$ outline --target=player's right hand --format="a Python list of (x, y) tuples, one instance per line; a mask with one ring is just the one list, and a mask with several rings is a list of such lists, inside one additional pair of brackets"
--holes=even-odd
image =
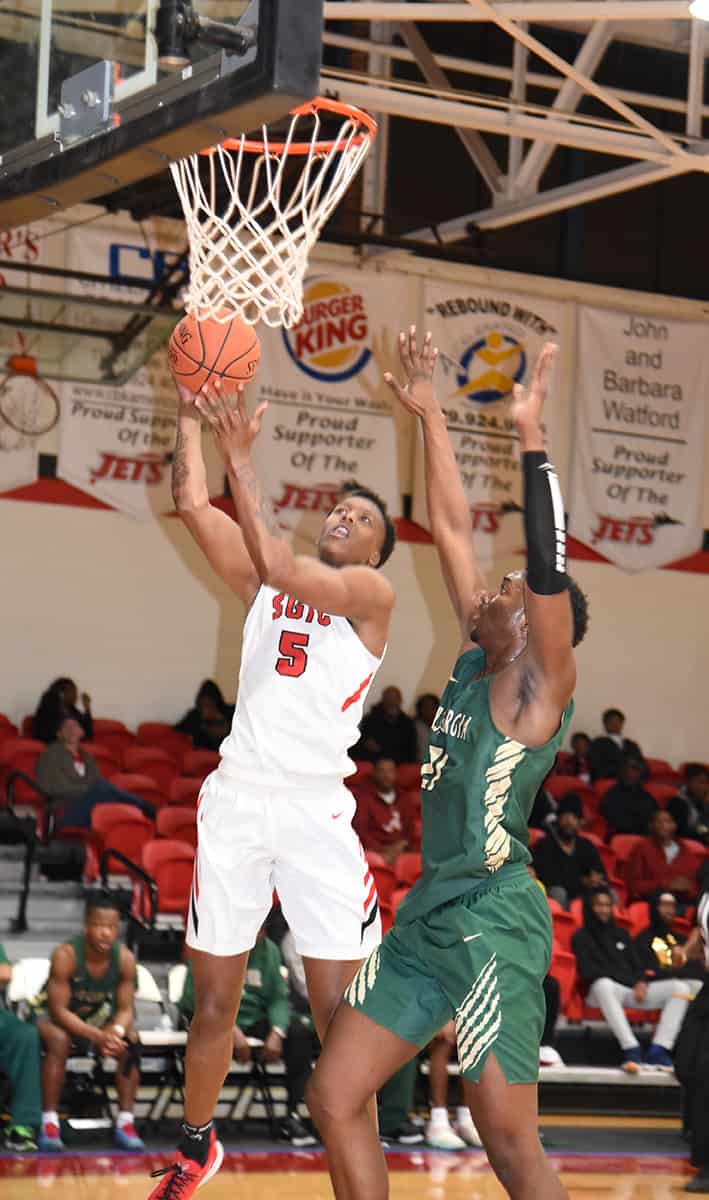
[(233, 1032), (233, 1041), (234, 1055), (237, 1061), (242, 1064), (248, 1064), (251, 1060), (251, 1049), (247, 1037), (239, 1027), (235, 1026)]
[(399, 336), (399, 354), (405, 377), (405, 384), (400, 384), (389, 371), (384, 374), (384, 380), (402, 405), (419, 418), (423, 418), (432, 411), (438, 411), (439, 406), (432, 380), (439, 350), (432, 346), (432, 336), (430, 332), (426, 333), (420, 351), (418, 347), (416, 327), (412, 325), (408, 334), (401, 332)]

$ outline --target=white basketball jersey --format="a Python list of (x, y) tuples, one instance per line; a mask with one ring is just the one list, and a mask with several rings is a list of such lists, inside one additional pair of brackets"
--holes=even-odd
[(239, 777), (274, 786), (301, 776), (340, 779), (356, 770), (347, 750), (358, 740), (365, 699), (382, 659), (375, 656), (364, 645), (347, 618), (325, 614), (267, 586), (262, 585), (245, 620), (237, 702), (231, 732), (219, 748), (225, 768)]

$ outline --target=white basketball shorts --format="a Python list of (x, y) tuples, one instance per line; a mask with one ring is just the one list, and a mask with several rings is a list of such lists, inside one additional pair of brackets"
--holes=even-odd
[(220, 767), (204, 781), (198, 804), (198, 843), (186, 941), (192, 948), (220, 956), (236, 955), (250, 949), (270, 909), (275, 889), (300, 955), (319, 959), (352, 960), (364, 959), (381, 942), (381, 924), (375, 883), (358, 838), (351, 825), (356, 800), (342, 782), (315, 780), (315, 786), (273, 789), (232, 777)]

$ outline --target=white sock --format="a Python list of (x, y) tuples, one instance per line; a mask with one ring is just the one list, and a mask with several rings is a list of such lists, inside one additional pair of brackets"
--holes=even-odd
[(431, 1124), (444, 1126), (449, 1124), (449, 1119), (447, 1107), (439, 1107), (431, 1106), (430, 1119)]
[(466, 1122), (472, 1120), (470, 1112), (467, 1106), (458, 1106), (456, 1110), (456, 1120)]
[(59, 1117), (57, 1111), (46, 1111), (42, 1113), (42, 1126), (45, 1127), (46, 1125), (53, 1124), (60, 1126)]
[(118, 1113), (117, 1124), (119, 1128), (133, 1123), (133, 1114), (130, 1112), (122, 1111)]

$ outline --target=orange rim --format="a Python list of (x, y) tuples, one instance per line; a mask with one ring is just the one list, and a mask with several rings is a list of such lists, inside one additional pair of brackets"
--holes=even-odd
[[(291, 116), (296, 117), (316, 114), (322, 111), (353, 120), (363, 127), (362, 131), (353, 138), (341, 141), (333, 139), (316, 142), (268, 142), (268, 155), (280, 156), (285, 153), (289, 156), (324, 155), (334, 150), (342, 150), (347, 146), (360, 146), (366, 141), (373, 142), (377, 131), (377, 123), (370, 115), (354, 106), (324, 97), (318, 97), (291, 110)], [(222, 147), (229, 150), (258, 154), (266, 152), (266, 143), (262, 140), (244, 140), (231, 138), (221, 143)], [(199, 152), (204, 155), (213, 155), (218, 147), (212, 146)]]
[(18, 354), (9, 356), (6, 362), (6, 368), (13, 372), (14, 374), (32, 377), (37, 377), (38, 373), (37, 359), (33, 356), (24, 354)]

